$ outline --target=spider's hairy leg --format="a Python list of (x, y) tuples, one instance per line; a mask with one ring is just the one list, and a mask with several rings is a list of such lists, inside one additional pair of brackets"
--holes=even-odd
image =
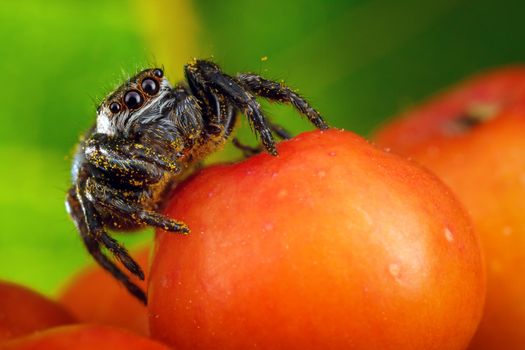
[(144, 145), (136, 143), (123, 142), (109, 137), (103, 134), (95, 134), (87, 142), (86, 147), (84, 152), (89, 163), (104, 172), (112, 173), (118, 176), (125, 177), (131, 180), (130, 174), (134, 180), (143, 180), (149, 183), (157, 183), (162, 177), (162, 170), (168, 171), (174, 173), (180, 172), (180, 167), (173, 161), (162, 155), (156, 153)]
[[(95, 237), (95, 233), (91, 230), (90, 225), (93, 226), (93, 220), (97, 220), (95, 216), (90, 216), (94, 214), (93, 208), (88, 205), (87, 199), (78, 193), (78, 186), (77, 189), (73, 188), (68, 192), (66, 204), (71, 217), (74, 222), (89, 253), (101, 267), (108, 271), (111, 275), (124, 285), (129, 292), (145, 304), (147, 301), (145, 292), (138, 286), (130, 280), (128, 276), (124, 273), (102, 252), (100, 244)], [(138, 266), (139, 271), (143, 274)]]
[(262, 147), (260, 145), (257, 147), (253, 147), (242, 143), (239, 139), (235, 137), (235, 138), (232, 139), (232, 143), (236, 148), (240, 150), (245, 158), (247, 158), (259, 153), (262, 151)]
[(127, 270), (142, 280), (144, 279), (144, 273), (140, 267), (129, 254), (127, 250), (115, 240), (108, 235), (104, 229), (103, 223), (99, 214), (93, 203), (93, 197), (89, 191), (88, 185), (89, 177), (86, 177), (81, 179), (76, 189), (77, 197), (81, 207), (85, 215), (86, 224), (91, 237), (99, 244), (101, 244), (109, 250), (117, 260), (121, 262)]
[(281, 126), (275, 123), (271, 122), (270, 123), (270, 127), (272, 131), (276, 136), (282, 140), (287, 140), (292, 138), (293, 137), (291, 133), (287, 130)]
[[(247, 158), (252, 156), (258, 154), (263, 151), (263, 146), (259, 145), (255, 147), (245, 144), (236, 137), (232, 138), (232, 144), (241, 151), (244, 157)], [(279, 125), (268, 121), (271, 130), (279, 139), (283, 140), (287, 140), (292, 138), (292, 136), (289, 132)]]
[(190, 231), (187, 225), (158, 213), (154, 211), (144, 209), (140, 203), (143, 196), (148, 194), (145, 192), (125, 193), (116, 190), (103, 184), (98, 183), (94, 181), (88, 181), (87, 186), (87, 190), (89, 194), (97, 204), (118, 215), (122, 215), (127, 217), (139, 224), (144, 224), (163, 229), (170, 232), (188, 234)]
[(274, 155), (278, 154), (269, 124), (262, 112), (261, 107), (252, 94), (231, 77), (222, 72), (216, 64), (206, 61), (198, 60), (189, 65), (185, 66), (186, 77), (188, 81), (193, 94), (200, 97), (207, 104), (213, 103), (208, 101), (210, 97), (216, 99), (225, 99), (231, 101), (237, 109), (243, 112), (251, 122), (256, 132), (260, 135), (262, 143), (265, 148), (270, 154)]
[(153, 169), (144, 163), (148, 163), (165, 171), (173, 173), (178, 173), (181, 171), (181, 167), (176, 162), (165, 156), (161, 154), (157, 153), (150, 148), (138, 143), (129, 144), (123, 145), (119, 152), (115, 156), (119, 155), (123, 156), (125, 160), (135, 161), (138, 165), (142, 160), (141, 166), (146, 167)]
[(230, 136), (238, 120), (239, 111), (230, 103), (226, 103), (223, 108), (224, 110), (223, 112), (224, 116), (223, 118), (225, 122), (225, 132), (224, 136), (226, 137)]
[(287, 86), (278, 82), (266, 79), (258, 75), (249, 73), (246, 73), (237, 75), (237, 79), (253, 93), (258, 96), (266, 98), (270, 100), (293, 105), (299, 112), (307, 117), (311, 123), (321, 130), (328, 129), (328, 125), (321, 116), (318, 111), (311, 107), (307, 101)]

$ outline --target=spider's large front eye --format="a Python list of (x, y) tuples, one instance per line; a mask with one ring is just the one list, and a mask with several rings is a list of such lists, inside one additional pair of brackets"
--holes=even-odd
[(138, 91), (134, 90), (130, 90), (125, 94), (124, 98), (124, 102), (129, 109), (136, 109), (140, 107), (143, 103), (143, 101), (144, 101), (142, 96)]
[(115, 114), (119, 112), (121, 110), (121, 106), (120, 103), (116, 102), (114, 102), (110, 104), (109, 109), (111, 112), (111, 113)]
[(154, 95), (158, 92), (159, 88), (159, 87), (157, 83), (154, 79), (148, 78), (147, 78), (143, 80), (141, 84), (142, 90), (149, 95)]

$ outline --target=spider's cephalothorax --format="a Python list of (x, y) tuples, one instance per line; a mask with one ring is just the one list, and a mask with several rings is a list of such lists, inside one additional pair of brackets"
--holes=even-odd
[[(109, 235), (106, 230), (130, 230), (151, 226), (178, 233), (189, 233), (189, 228), (184, 224), (159, 213), (169, 191), (192, 169), (193, 165), (224, 144), (230, 136), (240, 113), (245, 115), (262, 141), (262, 145), (271, 155), (277, 155), (273, 134), (282, 139), (289, 136), (283, 129), (267, 120), (256, 100), (256, 96), (279, 102), (291, 104), (320, 129), (326, 129), (327, 125), (319, 114), (303, 98), (281, 83), (268, 80), (254, 74), (242, 74), (232, 77), (223, 73), (217, 65), (209, 61), (197, 60), (184, 67), (187, 82), (171, 87), (162, 70), (157, 68), (144, 70), (127, 81), (105, 99), (97, 110), (97, 121), (77, 147), (72, 170), (72, 186), (68, 193), (66, 206), (89, 252), (99, 264), (121, 282), (136, 297), (146, 303), (146, 295), (113, 260), (105, 254), (103, 247), (132, 274), (143, 280), (144, 274), (141, 268), (129, 255), (125, 248)], [(243, 145), (234, 138), (234, 144), (248, 154), (257, 150)]]

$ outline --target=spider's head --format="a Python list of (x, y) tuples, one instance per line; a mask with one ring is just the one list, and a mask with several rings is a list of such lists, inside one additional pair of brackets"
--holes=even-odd
[(109, 135), (113, 135), (127, 132), (132, 124), (136, 122), (142, 122), (154, 119), (160, 113), (162, 105), (171, 91), (171, 87), (163, 72), (160, 68), (153, 68), (144, 70), (135, 75), (120, 86), (116, 90), (106, 97), (97, 110), (97, 119), (96, 132)]

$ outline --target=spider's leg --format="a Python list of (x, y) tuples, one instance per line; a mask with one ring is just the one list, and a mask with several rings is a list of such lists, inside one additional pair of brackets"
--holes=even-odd
[(86, 221), (86, 225), (91, 237), (100, 244), (104, 245), (113, 255), (116, 259), (122, 263), (127, 270), (142, 280), (144, 279), (144, 273), (140, 267), (129, 254), (127, 250), (115, 240), (108, 235), (105, 230), (101, 219), (92, 201), (94, 199), (90, 188), (88, 188), (87, 181), (90, 179), (86, 177), (86, 179), (82, 179), (76, 189), (80, 205), (85, 215)]
[(112, 139), (103, 134), (95, 134), (87, 143), (84, 153), (89, 163), (103, 172), (109, 172), (115, 175), (130, 178), (131, 174), (135, 180), (139, 179), (151, 183), (157, 183), (162, 177), (162, 170), (178, 174), (181, 170), (177, 163), (141, 144), (135, 143), (124, 143)]
[[(85, 179), (86, 192), (97, 205), (103, 205), (111, 210), (127, 217), (134, 222), (162, 228), (168, 231), (183, 233), (189, 233), (187, 225), (161, 215), (153, 211), (144, 209), (141, 204), (144, 198), (148, 193), (143, 191), (141, 182), (150, 183), (156, 183), (163, 178), (163, 171), (169, 170), (174, 173), (180, 172), (181, 168), (176, 162), (166, 159), (141, 144), (120, 144), (110, 139), (106, 140), (97, 139), (98, 143), (90, 140), (85, 152), (86, 157), (90, 164), (103, 172), (129, 180), (131, 187), (125, 194), (97, 181), (90, 178)], [(123, 263), (127, 254), (123, 248), (100, 228), (97, 232), (100, 238), (100, 242), (107, 246), (119, 260), (124, 258)]]
[(300, 113), (304, 115), (318, 128), (322, 130), (328, 129), (328, 125), (317, 111), (303, 98), (284, 84), (263, 78), (261, 76), (254, 74), (247, 73), (245, 74), (239, 74), (236, 78), (252, 92), (258, 96), (266, 98), (270, 100), (293, 105)]
[(263, 145), (268, 152), (273, 155), (278, 155), (270, 126), (263, 113), (259, 104), (256, 100), (255, 96), (231, 77), (222, 72), (216, 64), (206, 61), (198, 60), (189, 65), (185, 66), (185, 71), (187, 79), (193, 94), (200, 97), (205, 103), (210, 104), (208, 96), (212, 96), (215, 100), (223, 98), (229, 100), (235, 107), (246, 115), (253, 127), (260, 136)]
[(135, 192), (136, 193), (129, 192), (123, 193), (105, 185), (92, 181), (88, 181), (87, 185), (90, 194), (98, 205), (101, 205), (113, 212), (126, 216), (138, 223), (160, 228), (170, 232), (188, 234), (190, 231), (187, 225), (151, 210), (146, 210), (140, 205), (141, 197), (145, 193)]
[[(186, 106), (190, 107), (196, 104), (196, 110), (200, 113), (199, 117), (204, 123), (204, 130), (211, 135), (218, 135), (224, 132), (225, 125), (229, 125), (231, 110), (225, 102), (224, 97), (219, 96), (211, 91), (201, 84), (196, 79), (192, 79), (192, 75), (187, 72), (187, 80), (190, 88), (188, 88), (180, 84), (173, 89), (177, 102), (176, 106)], [(186, 119), (184, 108), (178, 108), (174, 109), (175, 119)]]
[[(178, 163), (171, 159), (161, 154), (157, 153), (150, 148), (142, 144), (136, 143), (128, 144), (122, 147), (119, 154), (122, 156), (121, 161), (128, 160), (128, 162), (137, 164), (137, 166), (147, 168), (151, 172), (152, 167), (147, 165), (146, 162), (165, 171), (173, 173), (180, 173), (182, 169)], [(134, 164), (129, 164), (133, 167), (134, 167)]]
[(281, 126), (272, 122), (270, 122), (270, 127), (273, 133), (282, 140), (287, 140), (292, 138), (293, 136), (291, 133)]
[[(185, 223), (177, 221), (166, 216), (153, 211), (147, 211), (139, 210), (138, 213), (139, 219), (148, 225), (151, 226), (163, 229), (164, 230), (170, 232), (182, 234), (190, 234), (190, 229)], [(131, 212), (136, 210), (139, 208), (131, 206), (126, 207), (128, 208), (119, 208), (122, 209), (126, 209)]]
[(238, 138), (233, 138), (232, 140), (232, 144), (242, 152), (245, 158), (246, 157), (247, 158), (256, 154), (260, 153), (262, 150), (261, 146), (257, 147), (253, 147), (242, 143)]
[(224, 107), (224, 112), (225, 118), (224, 116), (225, 124), (225, 135), (223, 136), (227, 137), (230, 136), (237, 123), (239, 112), (237, 108), (230, 103), (226, 103)]
[[(146, 295), (142, 289), (130, 280), (128, 276), (121, 271), (102, 251), (99, 243), (95, 238), (95, 233), (91, 231), (88, 222), (91, 222), (97, 218), (93, 217), (88, 216), (94, 214), (90, 208), (82, 205), (82, 203), (88, 201), (84, 198), (82, 202), (77, 192), (74, 188), (68, 192), (67, 201), (68, 212), (69, 212), (79, 232), (88, 251), (93, 257), (98, 264), (106, 270), (125, 286), (129, 292), (145, 304), (146, 304)], [(139, 267), (142, 277), (143, 274)]]

